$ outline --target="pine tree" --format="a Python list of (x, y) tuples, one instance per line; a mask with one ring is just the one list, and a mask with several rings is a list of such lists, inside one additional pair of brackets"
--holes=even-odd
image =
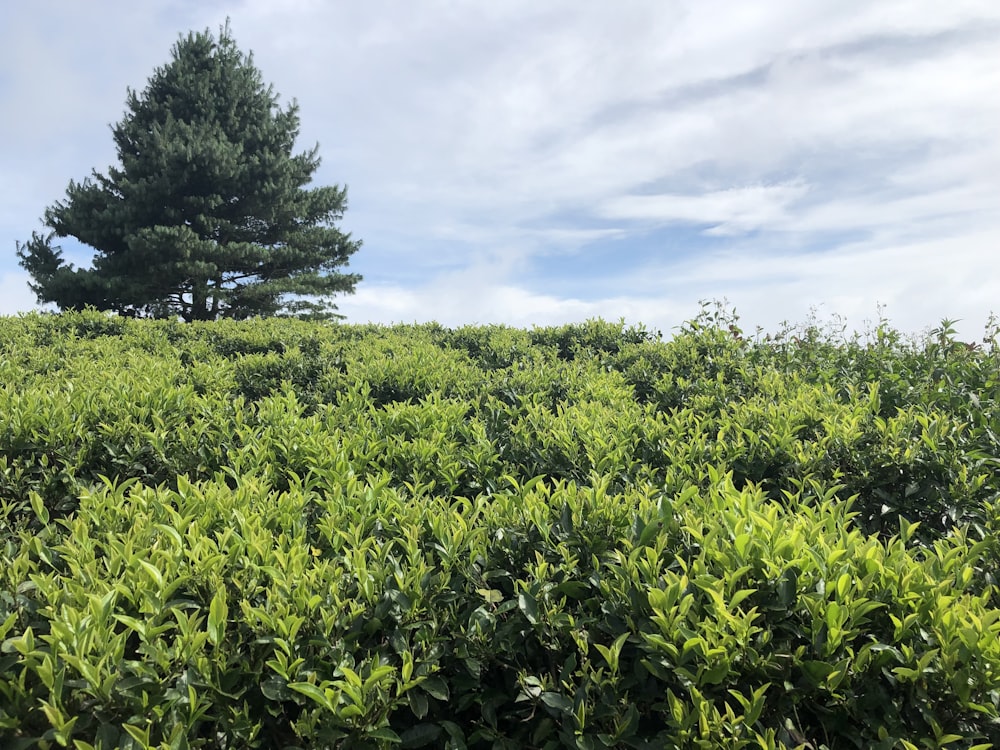
[[(331, 294), (353, 292), (360, 276), (337, 272), (362, 244), (335, 227), (346, 207), (346, 186), (306, 187), (319, 165), (318, 146), (297, 155), (292, 152), (300, 128), (296, 102), (282, 110), (272, 86), (265, 86), (251, 55), (240, 52), (226, 23), (216, 40), (209, 31), (182, 36), (172, 49), (172, 61), (155, 71), (141, 95), (129, 89), (125, 116), (112, 130), (119, 164), (80, 182), (70, 181), (65, 199), (47, 208), (42, 221), (52, 232), (38, 233), (16, 247), (21, 265), (30, 273), (39, 302), (55, 303), (60, 309), (96, 308), (139, 317), (181, 317), (187, 321), (292, 314), (326, 318), (332, 314)], [(73, 237), (96, 251), (91, 268), (77, 269), (63, 260), (61, 248), (52, 245), (54, 237)]]

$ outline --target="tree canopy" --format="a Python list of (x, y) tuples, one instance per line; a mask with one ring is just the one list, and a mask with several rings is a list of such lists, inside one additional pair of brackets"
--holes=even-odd
[[(264, 84), (252, 56), (239, 50), (226, 23), (217, 40), (209, 30), (179, 37), (169, 63), (156, 69), (142, 93), (129, 89), (124, 117), (112, 129), (119, 164), (68, 186), (65, 198), (44, 210), (43, 221), (50, 232), (35, 232), (27, 242), (16, 244), (20, 263), (30, 274), (39, 303), (53, 303), (63, 310), (92, 307), (134, 317), (180, 317), (187, 321), (278, 315), (332, 316), (332, 294), (353, 292), (360, 276), (339, 271), (362, 243), (336, 227), (347, 206), (346, 186), (307, 187), (320, 163), (317, 147), (293, 154), (300, 123), (296, 101), (282, 109), (272, 86)], [(73, 268), (53, 241), (71, 236), (96, 251), (90, 268)]]

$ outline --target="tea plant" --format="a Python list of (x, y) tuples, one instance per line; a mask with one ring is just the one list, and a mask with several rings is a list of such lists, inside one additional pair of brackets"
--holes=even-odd
[(355, 326), (269, 320), (190, 325), (80, 314), (0, 319), (0, 737), (4, 748), (165, 748), (985, 748), (1000, 745), (1000, 550), (999, 353), (990, 331), (975, 347), (958, 341), (948, 320), (923, 339), (905, 338), (882, 322), (866, 336), (845, 336), (842, 327), (816, 325), (750, 337), (724, 307), (706, 308), (671, 338), (602, 321), (557, 328)]

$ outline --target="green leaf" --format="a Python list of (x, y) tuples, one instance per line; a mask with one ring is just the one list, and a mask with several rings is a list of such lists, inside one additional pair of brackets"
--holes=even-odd
[(166, 535), (171, 538), (177, 547), (183, 547), (183, 541), (179, 532), (172, 526), (165, 524), (155, 524), (154, 527), (155, 528)]
[(590, 595), (592, 588), (582, 581), (572, 580), (566, 580), (556, 586), (555, 591), (568, 597), (568, 598), (578, 600), (583, 599)]
[(48, 525), (50, 518), (48, 510), (45, 505), (43, 498), (36, 492), (33, 491), (29, 493), (29, 502), (36, 516), (43, 525)]
[(380, 740), (396, 744), (400, 744), (402, 741), (401, 737), (389, 727), (381, 727), (367, 732), (367, 737), (371, 739)]
[(842, 622), (843, 610), (840, 604), (835, 601), (831, 601), (828, 605), (826, 615), (826, 622), (831, 634), (831, 638), (837, 639), (832, 635), (839, 632)]
[(164, 587), (164, 580), (161, 572), (152, 564), (144, 560), (139, 559), (138, 562), (153, 580), (157, 584), (158, 590), (162, 591)]
[(657, 538), (662, 530), (663, 525), (661, 521), (649, 522), (646, 526), (645, 526), (638, 542), (638, 546), (646, 546), (651, 545), (655, 538)]
[(801, 662), (800, 666), (803, 672), (814, 687), (824, 685), (828, 677), (836, 670), (836, 666), (823, 661), (811, 660)]
[(501, 591), (494, 589), (488, 589), (480, 588), (476, 591), (489, 603), (494, 604), (503, 601), (503, 594)]
[(427, 697), (423, 692), (416, 690), (410, 690), (407, 692), (408, 704), (416, 719), (421, 720), (426, 717), (429, 709), (429, 703)]
[(363, 689), (368, 692), (374, 687), (387, 680), (387, 678), (395, 672), (395, 668), (388, 665), (383, 665), (378, 667), (372, 668), (369, 674), (365, 679), (363, 683)]
[(730, 670), (729, 664), (725, 662), (721, 662), (710, 667), (704, 669), (699, 672), (699, 683), (703, 685), (713, 685), (721, 683), (729, 674)]
[(288, 688), (297, 692), (307, 697), (320, 706), (333, 710), (333, 707), (328, 696), (327, 697), (326, 691), (314, 684), (305, 682), (288, 683)]
[(574, 708), (574, 704), (572, 700), (560, 693), (549, 691), (541, 692), (540, 698), (545, 705), (566, 714), (571, 714)]
[(528, 621), (533, 625), (539, 625), (539, 612), (536, 600), (532, 595), (527, 592), (523, 592), (518, 595), (518, 605)]
[(448, 685), (441, 677), (435, 676), (430, 676), (421, 682), (419, 687), (434, 698), (441, 701), (448, 701), (450, 696)]
[[(4, 622), (0, 624), (0, 639), (4, 639), (6, 638), (7, 633), (11, 630), (18, 619), (17, 612), (10, 614)], [(0, 648), (0, 652), (8, 652), (14, 648), (12, 646), (8, 647), (5, 639), (2, 643), (5, 644)]]
[(564, 534), (568, 534), (572, 533), (574, 529), (572, 509), (570, 507), (569, 503), (564, 503), (562, 507), (560, 518), (560, 526)]
[(441, 721), (440, 725), (448, 734), (453, 746), (457, 749), (466, 747), (465, 734), (461, 728), (457, 723), (450, 721)]
[(838, 579), (836, 587), (837, 595), (841, 600), (845, 599), (851, 585), (852, 577), (849, 573), (843, 573)]
[(413, 726), (403, 732), (401, 736), (401, 743), (404, 748), (415, 748), (424, 747), (436, 743), (442, 735), (443, 731), (441, 727), (437, 725), (429, 723), (421, 723)]
[(224, 639), (228, 613), (225, 590), (221, 589), (216, 591), (211, 602), (207, 624), (208, 638), (213, 645), (218, 646)]
[(734, 540), (734, 546), (740, 556), (745, 557), (746, 550), (751, 538), (749, 534), (745, 533), (737, 534)]
[(729, 609), (732, 610), (739, 606), (745, 599), (757, 592), (757, 589), (741, 589), (733, 594), (729, 603)]
[(797, 568), (792, 567), (785, 569), (779, 581), (777, 589), (779, 601), (784, 607), (789, 608), (797, 599), (798, 575), (799, 573)]
[(122, 727), (129, 736), (134, 740), (139, 743), (141, 747), (145, 748), (149, 746), (149, 728), (141, 728), (131, 724), (125, 723)]
[(619, 665), (619, 660), (621, 651), (624, 644), (631, 634), (627, 632), (620, 635), (609, 648), (601, 644), (595, 644), (595, 647), (608, 664), (612, 673), (617, 673)]
[(936, 737), (936, 741), (940, 747), (951, 743), (958, 742), (966, 738), (965, 736), (951, 733)]
[(261, 692), (267, 700), (278, 702), (290, 699), (291, 695), (288, 689), (288, 683), (278, 677), (274, 677), (261, 682), (260, 686)]

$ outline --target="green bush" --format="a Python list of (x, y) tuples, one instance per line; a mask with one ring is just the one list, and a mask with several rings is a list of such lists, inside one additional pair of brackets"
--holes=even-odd
[(983, 748), (1000, 745), (1000, 543), (998, 352), (992, 335), (975, 348), (957, 341), (947, 321), (924, 340), (904, 338), (882, 322), (872, 335), (850, 337), (816, 324), (750, 339), (732, 314), (707, 308), (669, 340), (603, 321), (526, 332), (502, 327), (352, 326), (276, 320), (194, 325), (109, 318), (93, 313), (0, 319), (0, 745), (13, 748), (632, 748)]

